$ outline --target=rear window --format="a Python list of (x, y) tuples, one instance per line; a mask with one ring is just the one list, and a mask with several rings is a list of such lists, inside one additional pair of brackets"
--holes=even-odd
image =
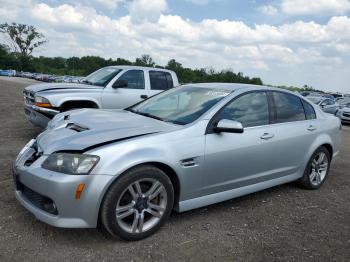
[(273, 96), (275, 104), (276, 114), (276, 122), (279, 123), (287, 122), (300, 121), (305, 120), (306, 118), (303, 105), (300, 98), (294, 95), (280, 92), (273, 92)]
[(174, 87), (173, 80), (171, 74), (167, 72), (157, 71), (149, 71), (150, 81), (151, 89), (154, 90), (166, 90)]

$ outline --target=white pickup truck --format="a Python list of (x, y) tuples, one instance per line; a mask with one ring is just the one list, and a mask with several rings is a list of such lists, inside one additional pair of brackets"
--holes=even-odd
[(123, 109), (160, 92), (174, 87), (179, 85), (175, 72), (163, 69), (156, 68), (129, 66), (111, 66), (97, 70), (88, 76), (80, 83), (52, 83), (31, 85), (25, 88), (24, 92), (24, 98), (25, 104), (24, 108), (27, 119), (35, 125), (45, 128), (50, 120), (58, 113), (75, 109), (82, 108)]

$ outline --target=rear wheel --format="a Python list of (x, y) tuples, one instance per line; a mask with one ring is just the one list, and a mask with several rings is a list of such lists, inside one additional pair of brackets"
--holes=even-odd
[(329, 151), (324, 147), (322, 146), (316, 150), (309, 161), (304, 173), (303, 177), (299, 180), (299, 184), (303, 187), (307, 189), (318, 189), (323, 184), (327, 177), (329, 172), (330, 164), (331, 160)]
[(123, 174), (121, 178), (116, 181), (110, 188), (105, 197), (101, 208), (100, 217), (102, 226), (113, 236), (117, 236), (127, 240), (139, 240), (149, 236), (158, 230), (170, 215), (173, 206), (174, 198), (174, 192), (172, 184), (167, 175), (161, 170), (152, 166), (146, 165), (134, 168)]

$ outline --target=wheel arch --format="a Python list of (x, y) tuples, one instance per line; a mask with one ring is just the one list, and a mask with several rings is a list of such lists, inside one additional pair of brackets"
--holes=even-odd
[(331, 137), (327, 134), (322, 134), (318, 136), (317, 137), (312, 143), (309, 149), (306, 153), (303, 163), (301, 166), (300, 170), (300, 174), (302, 174), (304, 171), (310, 159), (314, 153), (317, 149), (323, 146), (329, 151), (331, 159), (332, 161), (333, 153), (334, 149)]
[(174, 188), (174, 204), (173, 209), (177, 210), (180, 197), (181, 187), (180, 181), (178, 176), (174, 169), (165, 163), (153, 161), (147, 161), (149, 162), (145, 162), (139, 163), (130, 167), (125, 170), (119, 175), (114, 178), (103, 191), (103, 193), (98, 204), (97, 215), (97, 223), (99, 223), (100, 217), (101, 207), (104, 200), (105, 196), (114, 183), (115, 183), (128, 171), (133, 168), (145, 165), (151, 165), (161, 170), (168, 176), (172, 183)]
[(146, 164), (153, 165), (161, 170), (168, 176), (171, 181), (174, 188), (174, 194), (175, 192), (174, 199), (174, 206), (175, 208), (178, 203), (180, 198), (180, 194), (181, 188), (180, 181), (178, 176), (174, 169), (168, 165), (160, 162), (150, 162), (146, 163), (143, 164)]
[(77, 105), (78, 105), (78, 108), (85, 108), (83, 107), (92, 108), (100, 108), (99, 103), (98, 105), (97, 101), (86, 99), (78, 99), (74, 100), (74, 99), (72, 100), (67, 100), (62, 102), (60, 106), (61, 111), (66, 111), (63, 109), (68, 108), (70, 107), (68, 106)]
[(321, 146), (325, 147), (328, 151), (330, 155), (331, 161), (333, 157), (333, 148), (331, 144), (330, 143), (326, 143), (322, 145)]

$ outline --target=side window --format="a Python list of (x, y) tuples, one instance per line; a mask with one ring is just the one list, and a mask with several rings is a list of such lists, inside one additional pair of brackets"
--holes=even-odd
[(307, 121), (308, 120), (312, 119), (316, 119), (316, 114), (314, 108), (307, 102), (303, 100), (302, 101), (304, 108)]
[(334, 101), (330, 99), (327, 99), (325, 100), (320, 104), (324, 106), (330, 105), (334, 105), (336, 103)]
[(231, 102), (222, 109), (219, 114), (219, 119), (227, 119), (237, 121), (242, 123), (243, 127), (249, 127), (265, 125), (269, 124), (269, 116), (268, 101), (267, 96), (265, 92), (253, 92), (241, 96)]
[(280, 92), (273, 92), (272, 91), (275, 104), (275, 106), (277, 117), (277, 123), (289, 122), (296, 121), (301, 121), (306, 119), (304, 109), (300, 98), (291, 94), (284, 93)]
[(128, 82), (128, 86), (125, 88), (134, 89), (143, 89), (145, 88), (144, 79), (144, 72), (141, 70), (130, 70), (126, 72), (120, 77), (119, 76), (119, 80), (125, 80)]
[(330, 100), (324, 99), (326, 100), (322, 100), (324, 101), (320, 103), (322, 104), (319, 105), (324, 106), (328, 105), (328, 101)]
[(166, 72), (156, 71), (149, 71), (150, 81), (151, 89), (154, 90), (165, 90), (169, 89), (173, 87), (173, 81), (170, 73)]
[(165, 72), (166, 77), (167, 81), (167, 85), (168, 89), (173, 88), (174, 86), (173, 80), (171, 74), (167, 72)]

